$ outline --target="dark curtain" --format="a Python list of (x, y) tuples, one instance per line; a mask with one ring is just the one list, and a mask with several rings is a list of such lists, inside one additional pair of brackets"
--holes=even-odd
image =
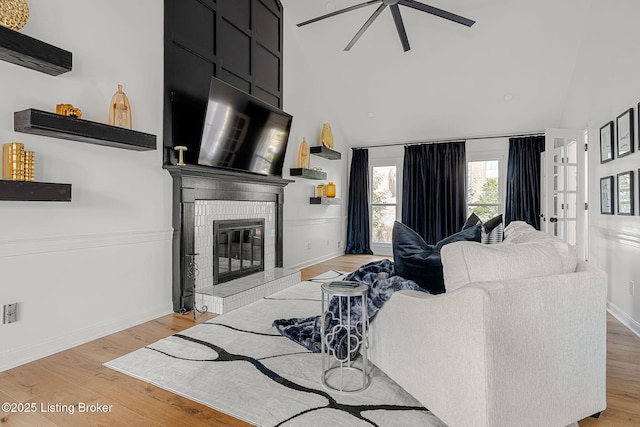
[(413, 145), (405, 147), (403, 176), (402, 209), (402, 222), (415, 231), (429, 244), (433, 244), (459, 231), (463, 226), (466, 216), (466, 160), (465, 141), (459, 142)]
[(347, 236), (345, 254), (374, 254), (370, 248), (369, 200), (368, 153), (368, 149), (354, 149), (351, 163), (348, 199), (348, 213)]
[(505, 219), (505, 226), (512, 221), (524, 221), (540, 230), (540, 187), (541, 171), (540, 154), (545, 150), (545, 136), (515, 137), (509, 139), (509, 149), (506, 196)]

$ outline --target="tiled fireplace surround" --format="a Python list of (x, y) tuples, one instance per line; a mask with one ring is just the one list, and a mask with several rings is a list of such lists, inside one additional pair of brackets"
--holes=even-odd
[[(300, 273), (282, 268), (284, 186), (291, 181), (276, 177), (269, 177), (189, 165), (181, 167), (168, 165), (164, 167), (169, 171), (173, 179), (173, 294), (174, 312), (185, 312), (193, 309), (194, 303), (198, 309), (206, 305), (209, 311), (220, 314), (242, 306), (299, 282)], [(265, 242), (264, 249), (265, 271), (213, 286), (213, 221), (218, 220), (263, 218), (265, 222)], [(195, 278), (189, 270), (193, 253), (198, 272)]]

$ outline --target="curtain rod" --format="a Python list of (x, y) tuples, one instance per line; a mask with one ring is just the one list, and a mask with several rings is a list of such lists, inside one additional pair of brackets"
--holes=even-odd
[(540, 131), (536, 132), (529, 132), (523, 133), (488, 136), (479, 136), (465, 137), (441, 139), (436, 139), (412, 142), (405, 142), (389, 143), (373, 145), (351, 147), (351, 149), (360, 149), (375, 148), (395, 146), (405, 146), (425, 144), (436, 143), (459, 142), (471, 140), (486, 139), (509, 138), (531, 136), (538, 136), (545, 135), (545, 131)]

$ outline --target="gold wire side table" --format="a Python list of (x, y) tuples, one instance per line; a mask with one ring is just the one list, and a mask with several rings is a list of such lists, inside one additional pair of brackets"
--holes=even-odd
[[(322, 385), (330, 390), (349, 393), (362, 391), (369, 386), (368, 357), (368, 339), (369, 323), (367, 313), (367, 302), (368, 286), (357, 282), (332, 282), (321, 284), (322, 293), (321, 345), (322, 359)], [(329, 310), (332, 302), (335, 306), (333, 310)], [(362, 304), (359, 311), (357, 307), (358, 302)]]

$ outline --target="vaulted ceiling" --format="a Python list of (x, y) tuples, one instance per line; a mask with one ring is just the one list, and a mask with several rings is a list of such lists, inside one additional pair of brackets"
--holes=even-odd
[(333, 11), (358, 4), (365, 0), (282, 0), (285, 10), (285, 43), (295, 43), (313, 75), (309, 77), (322, 88), (326, 103), (331, 106), (334, 125), (340, 127), (353, 145), (536, 131), (559, 125), (582, 41), (591, 0), (420, 0), (427, 4), (475, 20), (476, 24), (469, 28), (407, 7), (400, 7), (411, 48), (407, 53), (403, 51), (391, 13), (386, 9), (349, 52), (342, 51), (378, 5), (372, 5), (302, 27), (295, 24)]

